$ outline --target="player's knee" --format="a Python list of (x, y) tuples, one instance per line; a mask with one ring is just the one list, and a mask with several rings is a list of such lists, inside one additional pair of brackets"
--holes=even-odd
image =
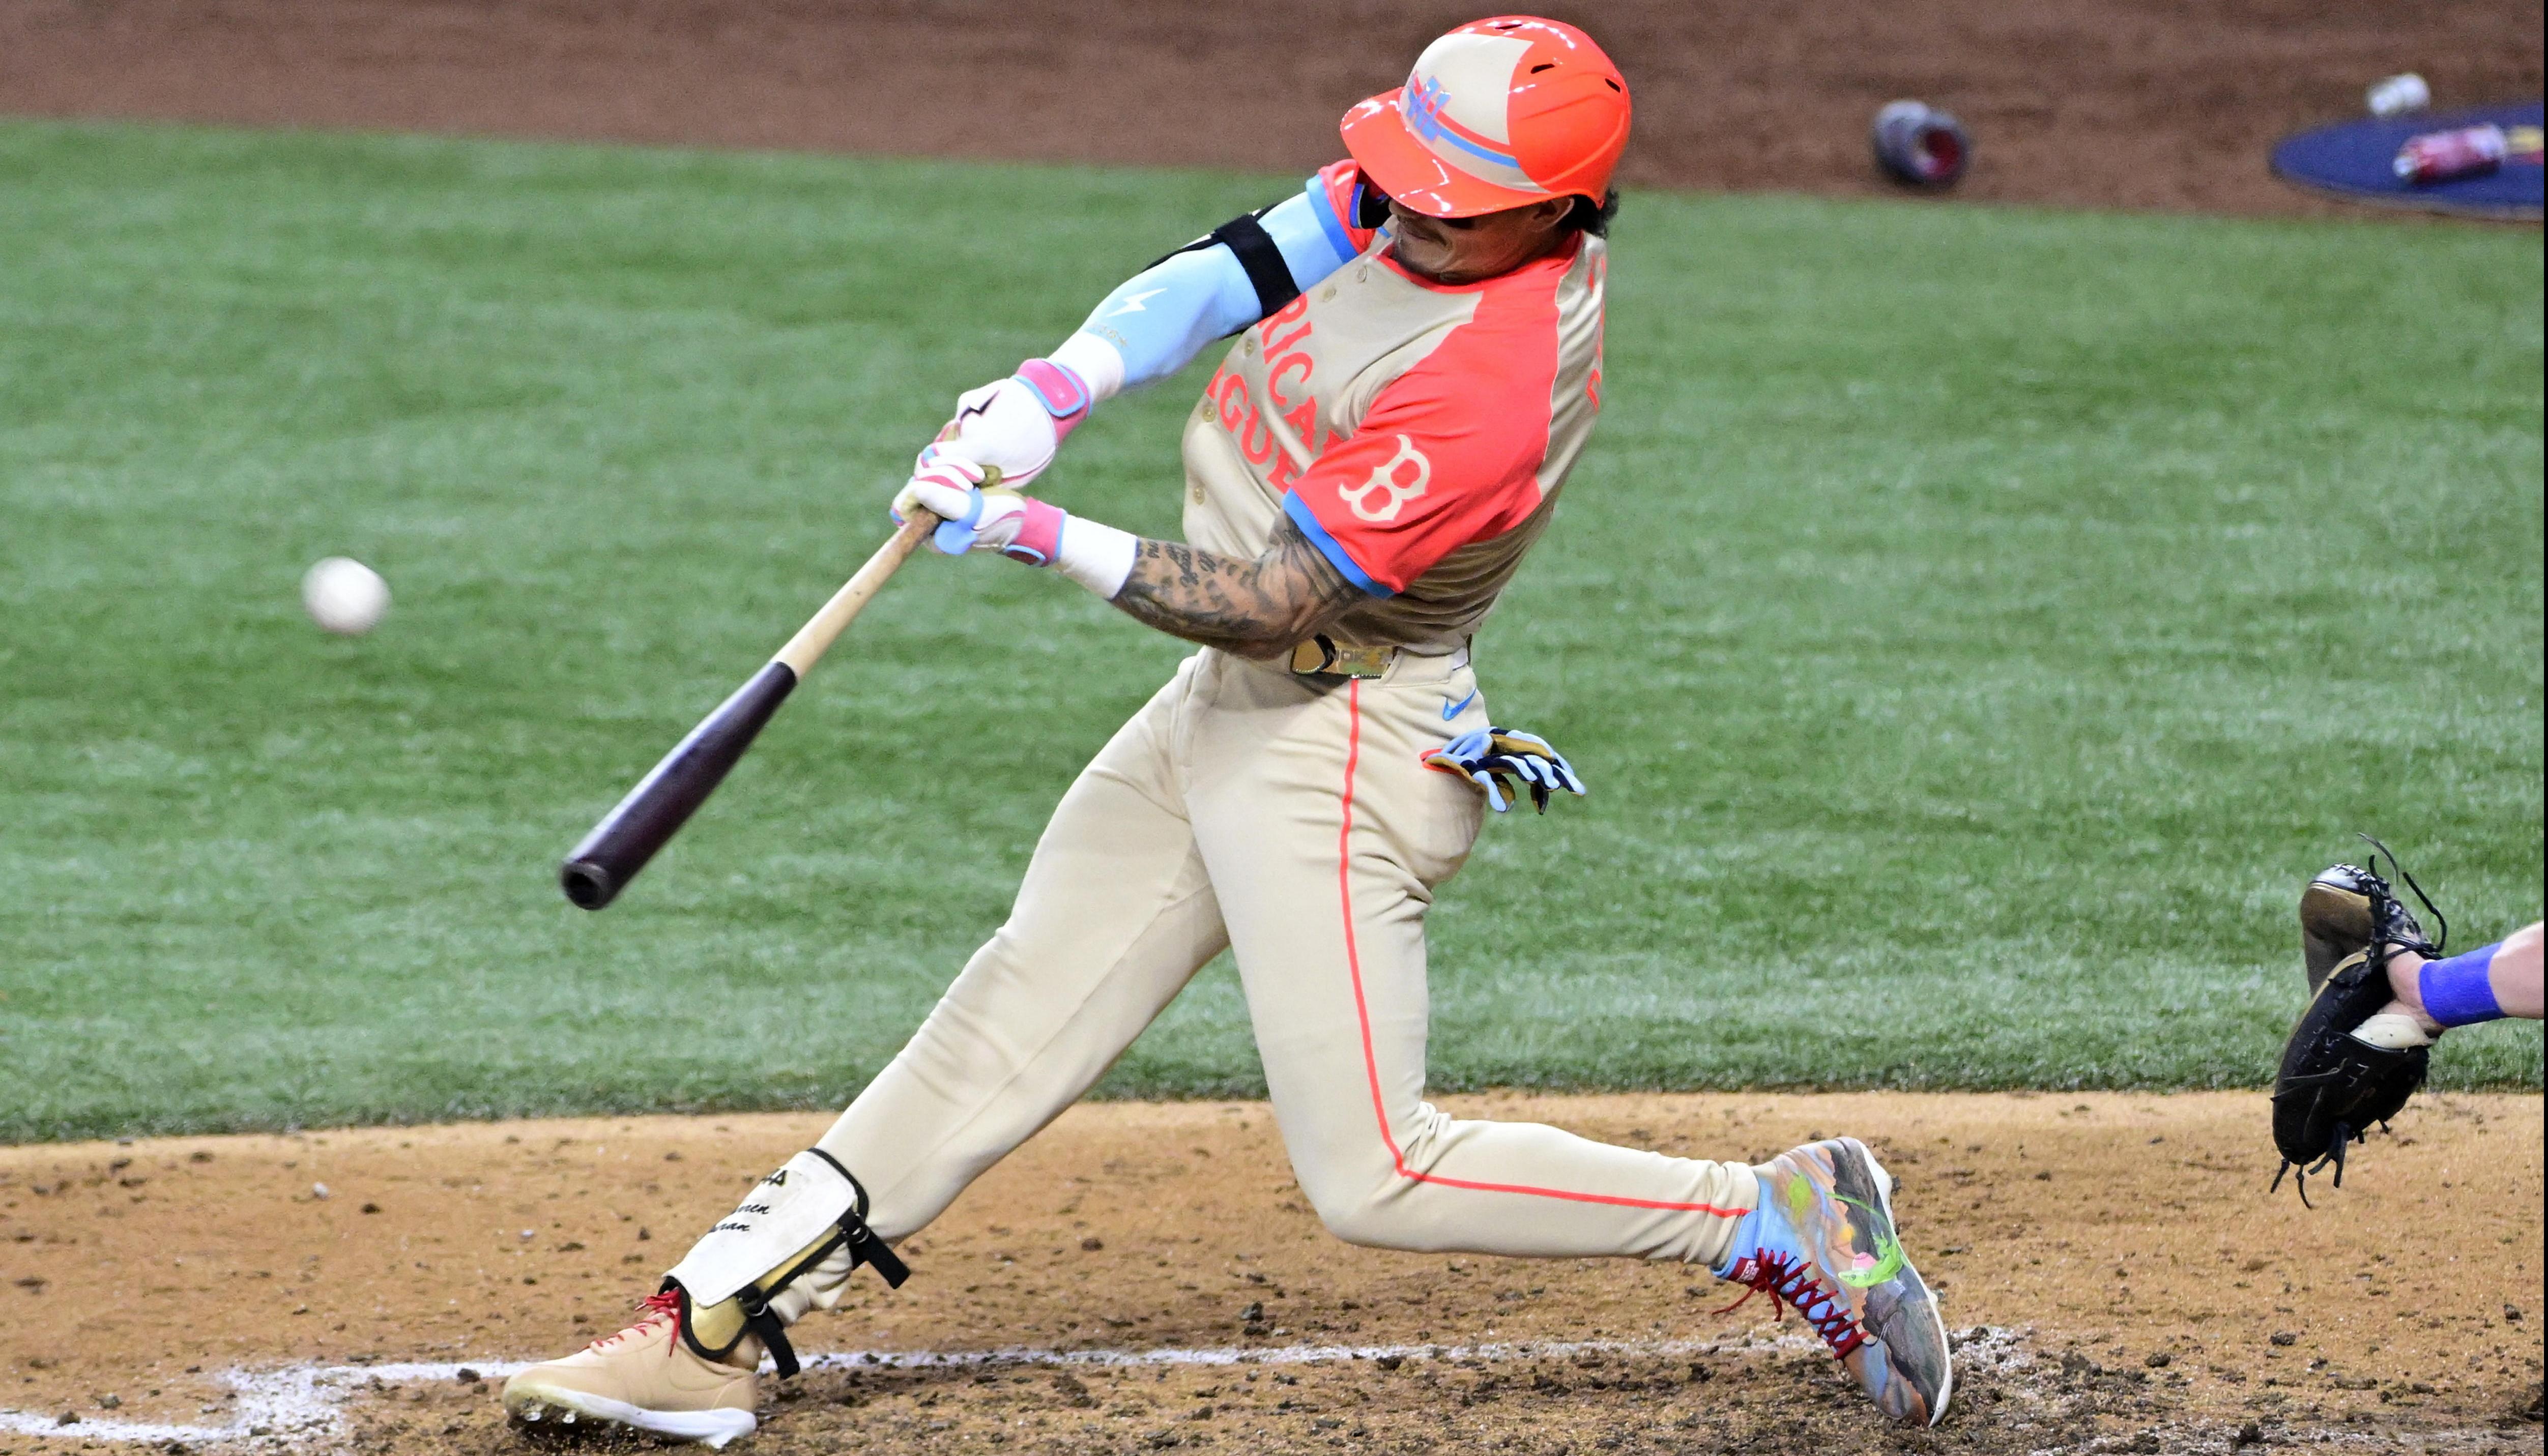
[(1296, 1178), (1308, 1203), (1330, 1234), (1350, 1243), (1368, 1246), (1384, 1246), (1387, 1219), (1381, 1208), (1383, 1200), (1370, 1170), (1359, 1164), (1348, 1167), (1329, 1164), (1312, 1169), (1295, 1164)]
[[(1392, 1121), (1397, 1156), (1390, 1156), (1376, 1143), (1351, 1150), (1332, 1144), (1307, 1156), (1296, 1146), (1295, 1170), (1304, 1194), (1327, 1230), (1339, 1239), (1361, 1246), (1424, 1252), (1444, 1247), (1444, 1233), (1430, 1215), (1435, 1212), (1424, 1195), (1420, 1169), (1427, 1165), (1449, 1118), (1428, 1104)], [(1362, 1144), (1368, 1138), (1367, 1128), (1356, 1128), (1353, 1144)]]
[(1343, 1241), (1360, 1246), (1407, 1251), (1429, 1251), (1435, 1247), (1440, 1235), (1415, 1205), (1413, 1184), (1391, 1169), (1378, 1174), (1304, 1181), (1304, 1190), (1326, 1230)]
[(1368, 1195), (1313, 1200), (1313, 1205), (1326, 1230), (1342, 1241), (1360, 1246), (1391, 1249), (1404, 1248), (1402, 1229), (1381, 1199)]

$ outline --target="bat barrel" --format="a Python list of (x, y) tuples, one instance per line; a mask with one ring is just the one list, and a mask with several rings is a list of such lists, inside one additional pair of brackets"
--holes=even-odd
[(569, 901), (582, 908), (593, 911), (604, 907), (615, 897), (620, 885), (607, 868), (589, 858), (570, 858), (560, 867), (561, 886)]
[(583, 909), (597, 910), (610, 903), (715, 789), (797, 683), (796, 672), (784, 663), (773, 661), (735, 692), (680, 742), (572, 851), (560, 867), (560, 885), (569, 900)]

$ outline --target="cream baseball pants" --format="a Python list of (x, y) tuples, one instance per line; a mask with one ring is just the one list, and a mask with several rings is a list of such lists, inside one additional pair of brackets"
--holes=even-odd
[(1434, 889), (1460, 867), (1482, 824), (1483, 794), (1466, 779), (1422, 767), (1421, 756), (1489, 719), (1466, 657), (1401, 657), (1383, 678), (1337, 682), (1205, 649), (1111, 739), (1065, 793), (1036, 849), (1009, 921), (972, 957), (909, 1043), (818, 1142), (870, 1191), (869, 1225), (889, 1241), (922, 1229), (975, 1178), (1082, 1096), (1207, 961), (1233, 948), (1274, 1113), (1300, 1187), (1328, 1229), (1351, 1242), (1400, 1249), (1532, 1256), (1617, 1255), (1717, 1263), (1758, 1194), (1749, 1168), (1601, 1144), (1544, 1125), (1453, 1119), (1424, 1101), (1428, 1012), (1425, 922)]

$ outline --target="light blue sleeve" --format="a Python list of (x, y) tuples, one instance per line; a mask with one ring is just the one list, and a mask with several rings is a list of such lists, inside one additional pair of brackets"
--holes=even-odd
[[(1264, 317), (1258, 297), (1237, 257), (1224, 244), (1174, 254), (1120, 285), (1096, 308), (1079, 329), (1112, 344), (1125, 361), (1124, 388), (1137, 388), (1176, 372), (1214, 341), (1251, 325)], [(1314, 178), (1308, 188), (1270, 209), (1259, 221), (1283, 257), (1297, 288), (1305, 292), (1350, 260), (1356, 253)]]
[(1357, 256), (1357, 251), (1331, 208), (1319, 179), (1313, 176), (1305, 190), (1270, 210), (1260, 221), (1282, 254), (1298, 289), (1305, 293)]

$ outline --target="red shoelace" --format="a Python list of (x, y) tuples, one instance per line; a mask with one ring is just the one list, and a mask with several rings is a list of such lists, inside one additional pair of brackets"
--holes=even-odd
[(679, 1342), (682, 1313), (680, 1291), (669, 1288), (640, 1303), (640, 1318), (618, 1331), (595, 1340), (590, 1348), (599, 1350), (644, 1330), (660, 1317), (669, 1319), (673, 1325), (673, 1339), (668, 1342), (668, 1357)]
[[(1811, 1277), (1809, 1266), (1784, 1253), (1763, 1250), (1740, 1261), (1728, 1281), (1745, 1286), (1748, 1293), (1716, 1314), (1731, 1314), (1758, 1292), (1770, 1292), (1777, 1302), (1780, 1320), (1786, 1307), (1793, 1307), (1829, 1345), (1836, 1358), (1843, 1358), (1866, 1342), (1865, 1334), (1842, 1302)], [(1818, 1305), (1824, 1313), (1814, 1313)]]

